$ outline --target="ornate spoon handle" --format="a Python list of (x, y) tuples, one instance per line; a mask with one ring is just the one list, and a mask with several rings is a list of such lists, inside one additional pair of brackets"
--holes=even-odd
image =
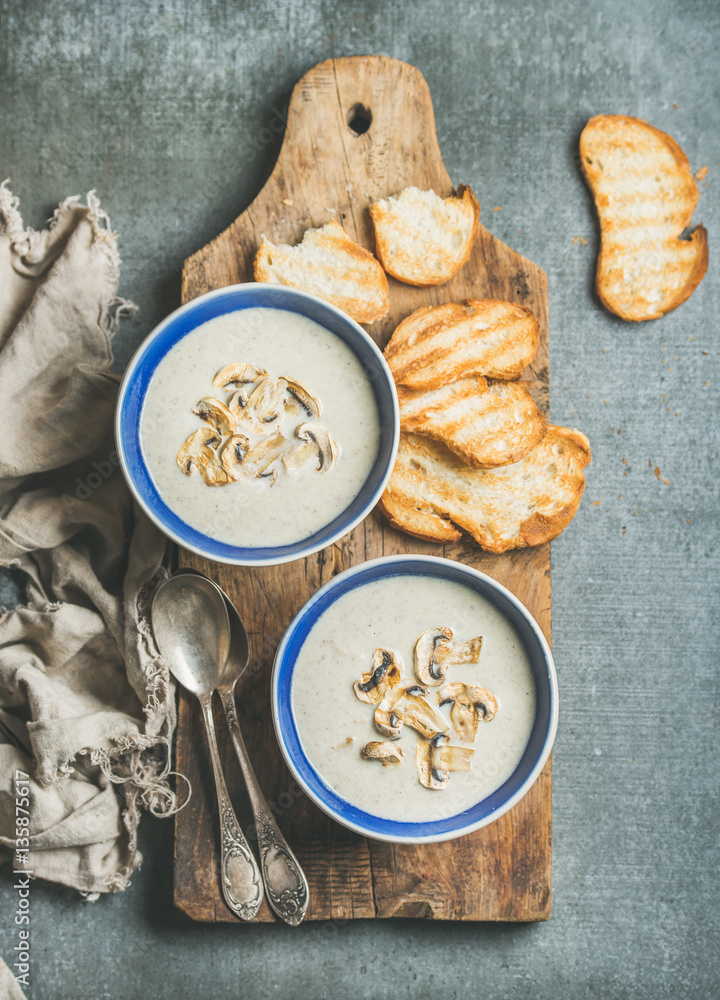
[(230, 909), (242, 920), (250, 920), (257, 914), (263, 898), (262, 882), (257, 863), (245, 839), (234, 812), (222, 772), (216, 739), (211, 704), (211, 696), (207, 695), (200, 698), (210, 749), (218, 801), (221, 832), (221, 881), (224, 897)]
[(219, 689), (232, 741), (242, 769), (255, 819), (263, 878), (269, 903), (277, 915), (290, 925), (295, 926), (301, 923), (307, 910), (309, 895), (307, 880), (298, 862), (278, 827), (260, 788), (246, 750), (238, 722), (232, 688)]

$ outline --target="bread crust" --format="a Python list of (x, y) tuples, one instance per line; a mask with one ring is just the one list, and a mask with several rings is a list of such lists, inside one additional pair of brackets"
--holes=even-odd
[(385, 316), (389, 310), (389, 294), (387, 278), (379, 263), (371, 253), (351, 239), (336, 220), (332, 219), (322, 227), (306, 231), (300, 244), (293, 246), (286, 244), (275, 245), (263, 235), (254, 260), (254, 280), (283, 284), (313, 293), (331, 302), (346, 312), (357, 322), (369, 324)]
[(444, 446), (430, 439), (411, 434), (402, 434), (396, 465), (379, 507), (395, 527), (429, 541), (446, 542), (460, 538), (459, 529), (465, 530), (487, 551), (495, 553), (542, 544), (558, 536), (575, 515), (585, 486), (583, 471), (591, 460), (590, 444), (584, 434), (577, 430), (550, 425), (543, 440), (520, 462), (492, 470), (473, 470)]
[[(391, 198), (378, 201), (371, 205), (369, 210), (375, 233), (376, 253), (385, 271), (403, 283), (419, 287), (425, 287), (443, 284), (452, 278), (469, 260), (479, 227), (480, 204), (468, 185), (460, 185), (453, 197), (442, 199), (435, 194), (435, 216), (442, 215), (442, 205), (462, 207), (465, 221), (469, 223), (463, 244), (458, 249), (450, 246), (459, 233), (457, 227), (449, 217), (443, 221), (436, 239), (431, 238), (429, 223), (433, 220), (427, 204), (417, 204), (411, 222), (401, 210), (399, 200), (418, 189), (407, 188)], [(427, 200), (428, 192), (418, 192)]]
[(458, 303), (449, 302), (438, 306), (421, 307), (398, 325), (385, 349), (385, 357), (397, 384), (416, 389), (436, 389), (465, 377), (480, 375), (500, 379), (518, 379), (534, 356), (538, 345), (540, 332), (538, 320), (530, 310), (521, 305), (500, 300), (476, 299)]
[(594, 197), (601, 230), (601, 247), (597, 265), (596, 286), (598, 295), (605, 308), (626, 320), (641, 321), (658, 318), (682, 304), (697, 287), (707, 271), (709, 252), (707, 230), (699, 224), (688, 241), (679, 237), (689, 225), (698, 201), (699, 191), (687, 157), (673, 137), (640, 119), (622, 115), (597, 115), (588, 122), (580, 137), (580, 156), (582, 170)]

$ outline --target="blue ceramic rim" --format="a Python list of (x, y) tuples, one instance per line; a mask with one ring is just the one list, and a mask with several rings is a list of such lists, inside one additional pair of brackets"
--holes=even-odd
[[(336, 576), (313, 595), (291, 622), (276, 653), (272, 678), (272, 711), (276, 735), (288, 768), (310, 799), (334, 820), (354, 831), (372, 839), (397, 843), (430, 843), (453, 839), (468, 834), (493, 822), (514, 806), (531, 788), (542, 770), (552, 749), (558, 722), (558, 686), (552, 653), (540, 627), (526, 608), (511, 592), (487, 575), (475, 569), (444, 558), (418, 555), (397, 555), (378, 558), (355, 566)], [(454, 581), (470, 587), (494, 604), (516, 628), (530, 658), (536, 689), (536, 716), (526, 749), (513, 775), (491, 795), (459, 814), (425, 823), (391, 821), (374, 816), (354, 806), (328, 786), (307, 758), (300, 742), (292, 710), (290, 694), (293, 669), (300, 650), (310, 630), (323, 612), (344, 593), (377, 579), (395, 575), (423, 575)]]
[[(391, 373), (380, 350), (363, 328), (338, 308), (314, 295), (281, 285), (252, 282), (227, 286), (201, 295), (175, 310), (151, 331), (130, 360), (121, 383), (116, 407), (115, 434), (120, 465), (131, 492), (148, 517), (169, 537), (184, 548), (220, 563), (250, 566), (276, 565), (302, 558), (336, 542), (363, 520), (379, 500), (390, 476), (398, 449), (400, 429), (397, 396)], [(314, 320), (346, 343), (355, 353), (372, 383), (380, 421), (380, 439), (377, 458), (365, 483), (348, 507), (331, 522), (310, 537), (289, 545), (270, 547), (242, 547), (230, 545), (206, 535), (184, 522), (162, 499), (150, 475), (139, 441), (140, 418), (148, 385), (158, 364), (174, 344), (203, 323), (218, 316), (252, 307), (265, 307), (292, 311)]]

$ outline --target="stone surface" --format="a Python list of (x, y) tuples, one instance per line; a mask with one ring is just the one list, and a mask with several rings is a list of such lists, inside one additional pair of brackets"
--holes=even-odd
[[(412, 4), (279, 0), (243, 2), (132, 0), (116, 4), (0, 0), (0, 170), (21, 197), (27, 221), (39, 226), (61, 197), (96, 188), (119, 233), (124, 265), (121, 291), (142, 307), (115, 344), (119, 370), (154, 323), (178, 303), (181, 261), (238, 215), (262, 184), (278, 151), (280, 121), (293, 83), (308, 67), (329, 56), (378, 51), (408, 61), (424, 72), (432, 91), (444, 159), (453, 179), (473, 184), (489, 230), (549, 271), (553, 419), (587, 432), (595, 454), (579, 515), (553, 547), (554, 648), (561, 688), (561, 720), (554, 758), (554, 912), (550, 923), (532, 926), (427, 924), (421, 921), (366, 922), (300, 928), (195, 926), (174, 913), (171, 898), (171, 823), (147, 820), (141, 833), (145, 862), (127, 893), (88, 905), (66, 890), (38, 883), (32, 886), (32, 1000), (222, 997), (413, 997), (651, 998), (714, 997), (720, 993), (718, 873), (718, 486), (718, 279), (714, 261), (719, 212), (718, 4), (684, 0), (521, 3), (420, 0)], [(659, 322), (630, 326), (601, 311), (592, 291), (598, 228), (577, 164), (577, 137), (588, 116), (601, 111), (637, 114), (676, 136), (695, 168), (710, 166), (696, 216), (710, 232), (711, 272), (689, 302)], [(5, 871), (0, 879), (0, 953), (12, 962), (14, 892)], [(6, 583), (0, 596), (9, 602), (16, 592)]]

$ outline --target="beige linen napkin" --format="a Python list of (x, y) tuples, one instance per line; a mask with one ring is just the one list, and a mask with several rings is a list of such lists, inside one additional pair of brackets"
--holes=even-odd
[(162, 575), (166, 540), (132, 502), (119, 470), (111, 426), (119, 379), (110, 372), (110, 341), (119, 316), (130, 307), (116, 298), (120, 260), (109, 223), (92, 192), (85, 207), (74, 197), (63, 201), (46, 231), (27, 231), (5, 182), (0, 189), (0, 562), (19, 571), (26, 586), (26, 603), (0, 618), (0, 861), (14, 860), (15, 838), (15, 769), (30, 774), (30, 866), (34, 875), (74, 887), (90, 896), (124, 889), (141, 859), (135, 844), (140, 809), (166, 815), (175, 809), (175, 797), (169, 786), (170, 744), (175, 720), (173, 687), (153, 643), (146, 615), (147, 594)]

